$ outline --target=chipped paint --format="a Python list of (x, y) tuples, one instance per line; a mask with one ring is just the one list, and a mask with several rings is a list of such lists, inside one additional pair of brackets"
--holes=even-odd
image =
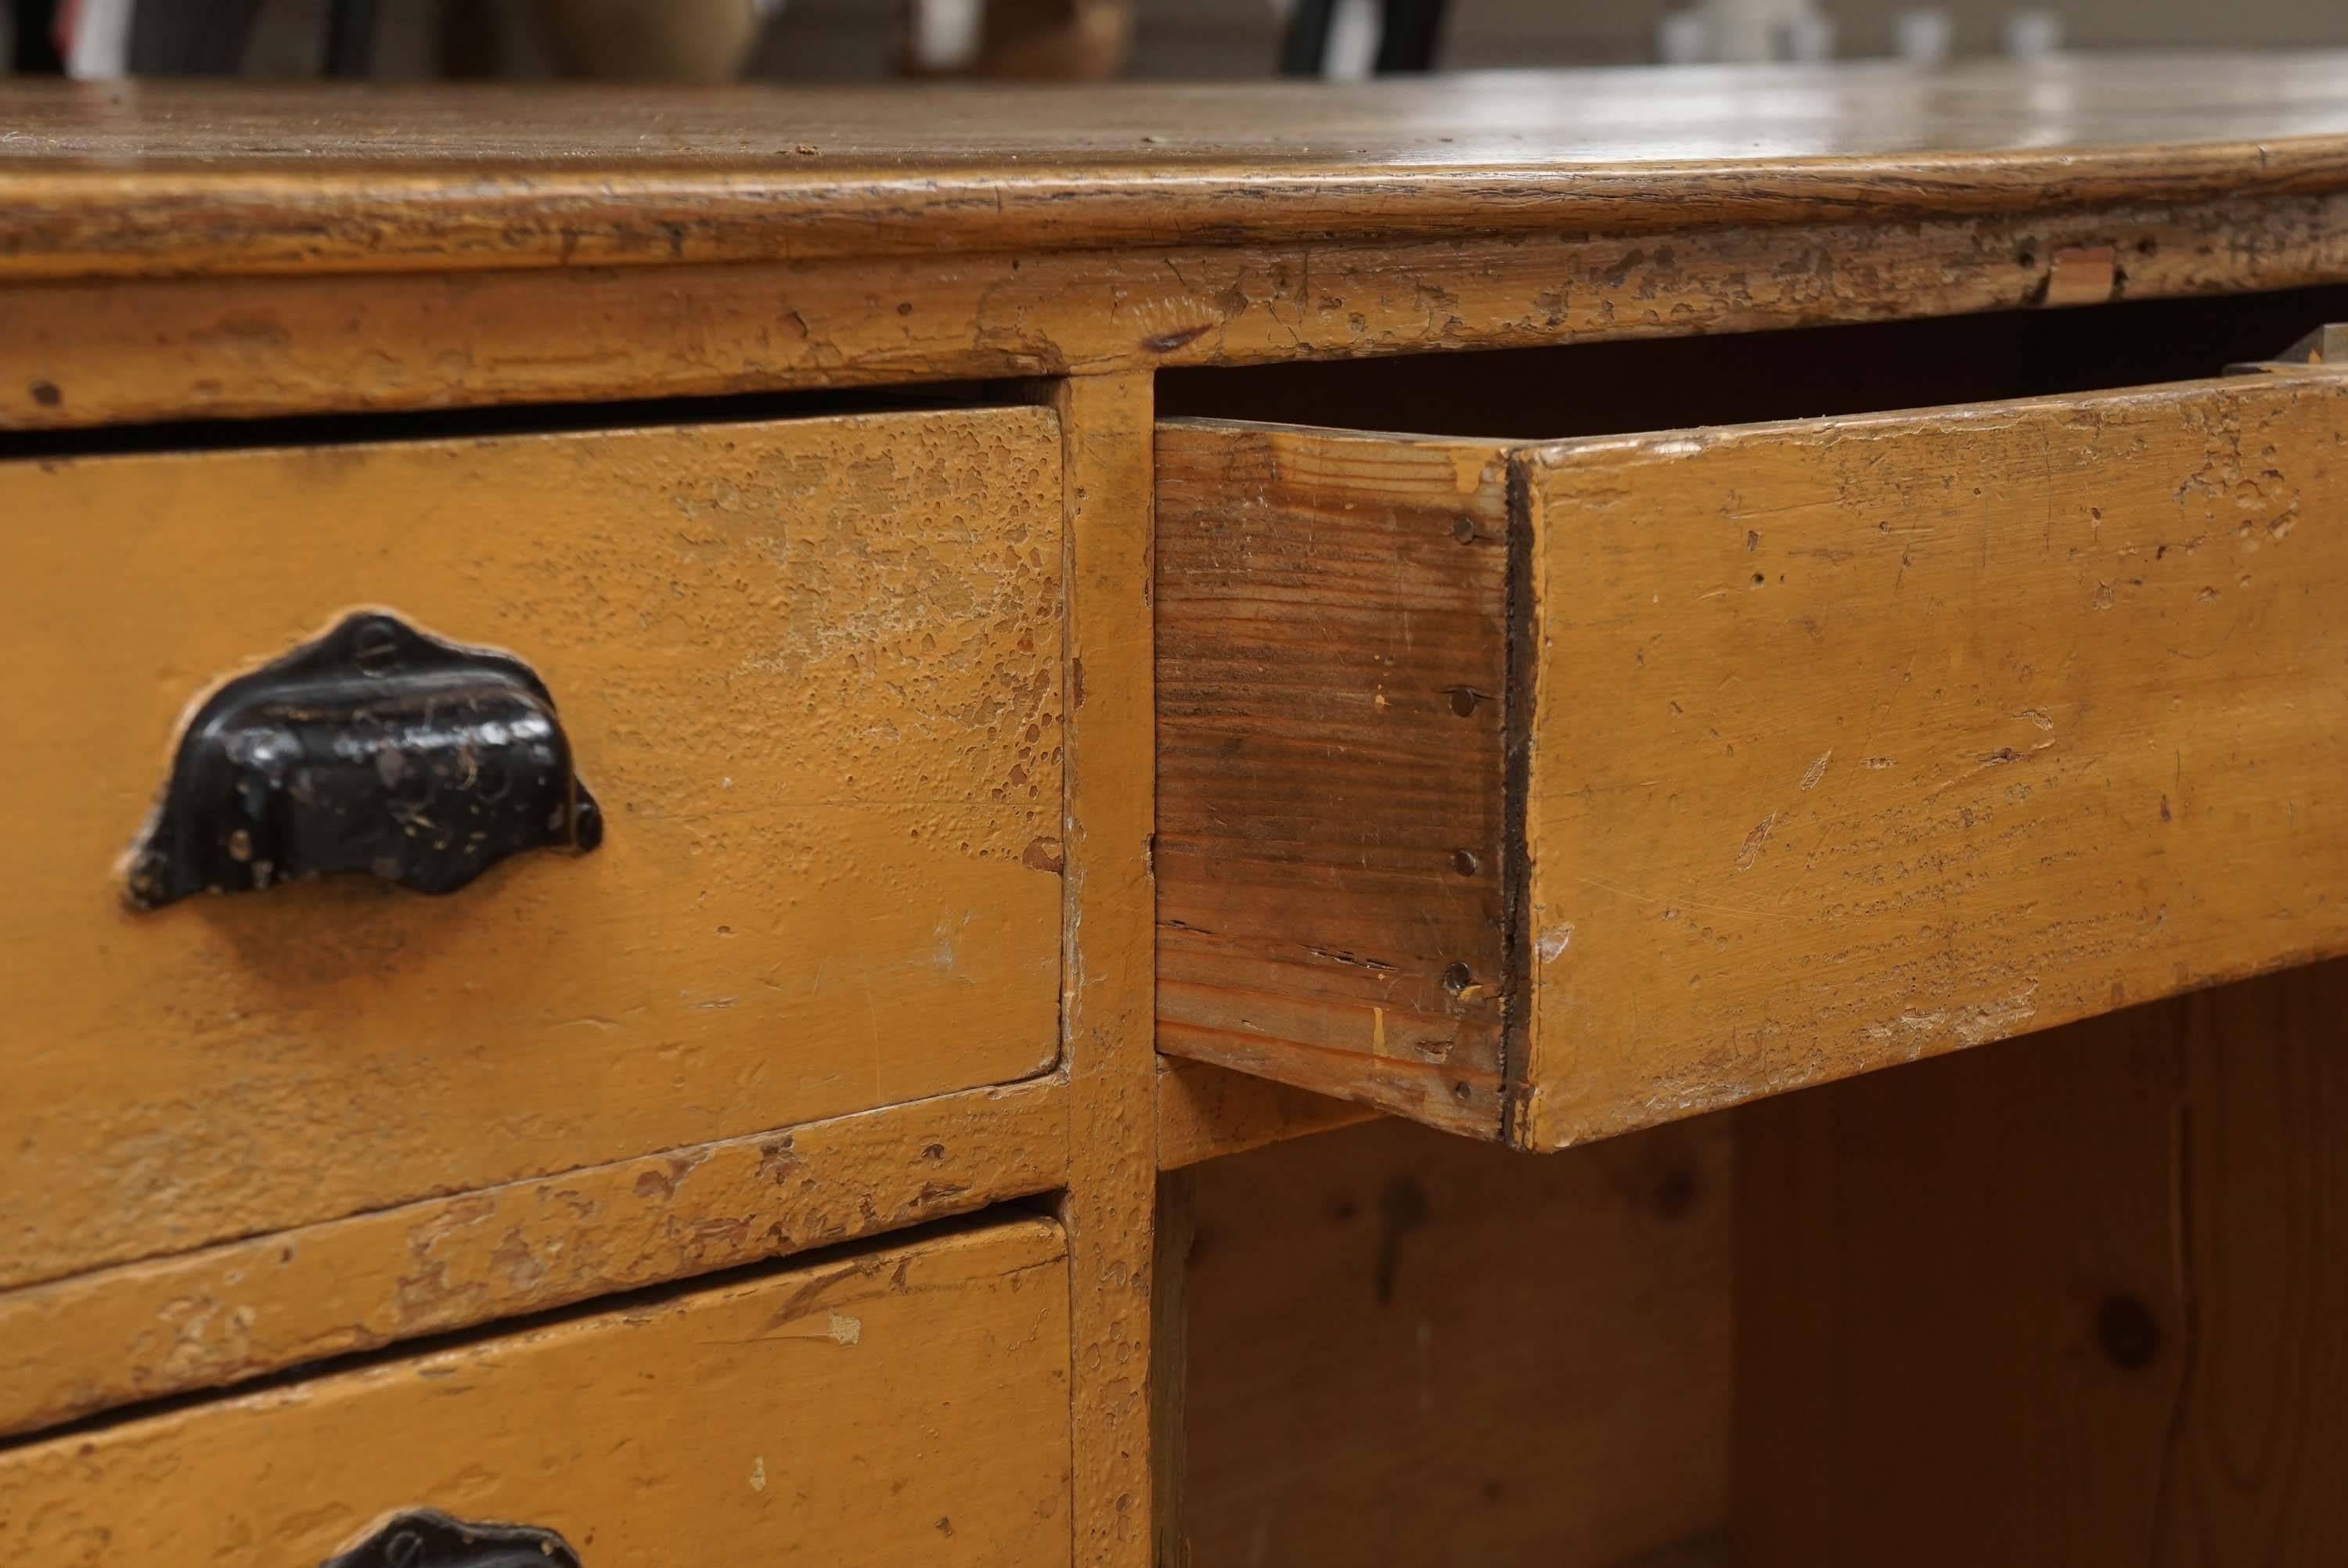
[[(1709, 431), (1558, 442), (1526, 458), (1537, 581), (1569, 595), (1539, 623), (1527, 840), (1532, 847), (1531, 940), (1563, 911), (1606, 937), (1570, 968), (1533, 971), (1525, 1143), (1550, 1148), (1944, 1050), (1966, 1049), (2192, 987), (2348, 949), (2348, 907), (2336, 897), (2348, 846), (2348, 727), (2308, 722), (2338, 710), (2348, 625), (2319, 608), (2348, 589), (2348, 536), (2312, 526), (2348, 503), (2348, 471), (2333, 462), (2348, 379), (2328, 374), (2236, 379)], [(1690, 607), (1727, 553), (1744, 576), (1768, 561), (1767, 612)]]
[(953, 1214), (1064, 1184), (1066, 1152), (1065, 1084), (1048, 1078), (1004, 1090), (982, 1090), (440, 1199), (0, 1294), (0, 1434), (31, 1430), (131, 1401), (232, 1383), (298, 1364), (821, 1246)]
[[(373, 1365), (314, 1367), (287, 1385), (0, 1446), (0, 1501), (11, 1561), (47, 1568), (333, 1562), (370, 1520), (427, 1501), (475, 1516), (560, 1525), (592, 1564), (774, 1560), (736, 1525), (788, 1525), (791, 1562), (908, 1564), (935, 1559), (932, 1519), (948, 1512), (973, 1556), (1018, 1565), (1069, 1562), (1070, 1279), (1067, 1235), (1055, 1220), (1014, 1214), (957, 1228), (572, 1313), (520, 1330), (411, 1347)], [(390, 1542), (382, 1563), (541, 1562), (524, 1541), (465, 1550), (448, 1539), (413, 1557)], [(829, 1507), (830, 1500), (868, 1498), (874, 1506)]]
[[(1061, 436), (1052, 410), (997, 407), (482, 438), (144, 455), (23, 472), (24, 499), (59, 529), (0, 593), (0, 642), (24, 667), (46, 666), (45, 586), (86, 580), (89, 546), (147, 517), (155, 569), (105, 583), (106, 618), (126, 629), (107, 658), (73, 661), (55, 711), (113, 716), (72, 768), (18, 768), (0, 781), (0, 802), (54, 840), (0, 945), (21, 953), (119, 951), (118, 911), (69, 895), (135, 831), (189, 690), (309, 631), (318, 606), (380, 601), (438, 632), (511, 648), (557, 696), (561, 725), (609, 819), (608, 842), (592, 855), (521, 854), (449, 898), (384, 897), (373, 884), (273, 886), (232, 922), (184, 907), (157, 912), (137, 931), (139, 985), (93, 984), (71, 964), (35, 962), (9, 994), (26, 1027), (83, 1040), (31, 1102), (0, 1095), (0, 1148), (38, 1147), (0, 1222), (0, 1288), (530, 1177), (1033, 1075), (1058, 1056), (1060, 883), (1023, 862), (1052, 856), (1063, 830)], [(237, 586), (200, 625), (173, 611), (189, 589), (176, 555), (237, 563)], [(323, 508), (338, 520), (326, 535), (288, 524)], [(480, 505), (511, 525), (480, 531)]]

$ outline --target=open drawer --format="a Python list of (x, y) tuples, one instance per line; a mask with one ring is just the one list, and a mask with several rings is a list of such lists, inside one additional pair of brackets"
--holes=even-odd
[(0, 1452), (0, 1556), (45, 1568), (168, 1568), (232, 1562), (252, 1568), (623, 1568), (665, 1563), (1045, 1564), (1070, 1561), (1067, 1293), (1065, 1237), (1052, 1221), (1018, 1217), (622, 1305), (562, 1321), (32, 1442)]
[(1550, 1148), (2348, 949), (2348, 379), (2304, 365), (2251, 376), (1956, 407), (1527, 445), (1205, 422), (1166, 422), (1157, 436), (1160, 1047), (1525, 1147)]

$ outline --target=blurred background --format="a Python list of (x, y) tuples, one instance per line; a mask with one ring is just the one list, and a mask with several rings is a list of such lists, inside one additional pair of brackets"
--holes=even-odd
[(2075, 0), (2034, 7), (2005, 0), (1949, 0), (1924, 6), (1888, 0), (0, 0), (0, 67), (98, 77), (124, 75), (354, 76), (383, 79), (592, 77), (642, 80), (863, 80), (945, 75), (1056, 78), (1231, 78), (1280, 73), (1344, 77), (1412, 69), (1900, 56), (1921, 60), (2087, 49), (2348, 45), (2348, 4), (2333, 0)]

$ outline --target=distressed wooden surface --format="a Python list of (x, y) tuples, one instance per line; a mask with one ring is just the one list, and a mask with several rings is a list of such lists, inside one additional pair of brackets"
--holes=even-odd
[(27, 1431), (129, 1403), (239, 1382), (309, 1362), (872, 1235), (1060, 1187), (1066, 1176), (1066, 1085), (1052, 1076), (1005, 1089), (979, 1090), (414, 1204), (0, 1293), (0, 1434)]
[(1189, 1267), (1189, 1491), (1182, 1519), (1198, 1563), (1539, 1563), (1583, 1568), (1683, 1562), (1660, 1549), (1716, 1540), (1727, 1502), (1731, 1376), (1732, 1127), (1708, 1117), (1540, 1161), (1389, 1121), (1203, 1164), (1189, 1171), (1197, 1230)]
[(2348, 1530), (2348, 1498), (2338, 1485), (2348, 1438), (2348, 967), (2333, 961), (2107, 1015), (2053, 1032), (1772, 1102), (1740, 1112), (1735, 1533), (1739, 1562), (1769, 1565), (2065, 1563), (2308, 1564), (2335, 1562)]
[(2348, 948), (2348, 627), (2337, 611), (2348, 586), (2347, 382), (2259, 376), (2058, 399), (1557, 445), (1527, 456), (1539, 634), (1530, 781), (1532, 1031), (1518, 1140), (1544, 1148), (2013, 1034)]
[(1171, 421), (1158, 435), (1159, 1048), (1490, 1137), (1499, 1125), (1502, 1081), (1505, 836), (1501, 797), (1508, 507), (1503, 455), (1492, 445)]
[(1058, 1227), (1032, 1218), (927, 1239), (671, 1297), (642, 1299), (594, 1316), (0, 1452), (0, 1553), (46, 1568), (179, 1568), (194, 1562), (311, 1568), (391, 1510), (427, 1504), (471, 1520), (524, 1522), (560, 1531), (590, 1563), (782, 1561), (885, 1564), (1068, 1563), (1067, 1270)]
[(2342, 55), (2298, 51), (1969, 61), (1929, 73), (1891, 62), (1831, 67), (1536, 72), (1334, 86), (1160, 84), (1053, 91), (748, 88), (727, 92), (243, 88), (155, 83), (10, 86), (0, 103), (12, 133), (0, 170), (0, 272), (17, 275), (641, 264), (953, 250), (1028, 249), (1476, 230), (1543, 233), (1799, 220), (1859, 209), (1893, 220), (2131, 200), (2348, 188), (2348, 98)]
[[(1160, 1047), (1484, 1136), (1545, 1149), (2073, 1019), (2348, 947), (2348, 906), (2334, 896), (2348, 831), (2347, 634), (2330, 610), (2348, 583), (2348, 537), (2326, 523), (2348, 483), (2332, 456), (2348, 432), (2348, 391), (2336, 377), (2305, 374), (1509, 448), (1504, 445), (1169, 421), (1160, 435)], [(1497, 692), (1529, 742), (1525, 859), (1509, 845), (1498, 724), (1483, 753), (1443, 695)], [(1435, 498), (1456, 480), (1477, 540), (1506, 536), (1500, 469), (1515, 466), (1528, 599), (1504, 617), (1499, 549), (1446, 553)], [(1454, 1040), (1395, 1029), (1397, 1003), (1440, 977), (1489, 1015)], [(1529, 1030), (1503, 1045), (1500, 999), (1521, 985)], [(1514, 936), (1499, 884), (1519, 878), (1529, 901)], [(1505, 675), (1506, 622), (1519, 625), (1528, 670)], [(1453, 1087), (1453, 1103), (1408, 1089), (1409, 1074)], [(1447, 876), (1455, 845), (1478, 875)]]
[(1313, 1093), (1276, 1081), (1199, 1061), (1161, 1058), (1157, 1073), (1157, 1145), (1159, 1168), (1169, 1171), (1293, 1138), (1358, 1123), (1376, 1115), (1369, 1107)]
[(551, 271), (28, 282), (11, 285), (0, 318), (0, 427), (48, 428), (158, 419), (685, 395), (999, 375), (1104, 374), (1169, 364), (1247, 364), (1765, 329), (2027, 307), (2044, 302), (2055, 256), (2082, 246), (2116, 250), (2115, 297), (2134, 299), (2286, 288), (2348, 279), (2348, 193), (2126, 203), (1891, 223), (1828, 205), (1797, 225), (1534, 237), (1467, 234), (1207, 245), (1169, 235), (1128, 251), (858, 258), (653, 269), (577, 266)]
[[(1060, 981), (1060, 432), (1049, 410), (1006, 409), (501, 439), (11, 464), (0, 468), (0, 507), (26, 520), (0, 600), (0, 656), (42, 688), (20, 716), (0, 809), (28, 834), (0, 930), (0, 982), (13, 1010), (0, 1050), (0, 1283), (22, 1284), (465, 1189), (542, 1175), (1036, 1073), (1056, 1060)], [(545, 677), (610, 829), (593, 855), (517, 856), (453, 897), (427, 898), (365, 878), (300, 885), (130, 914), (114, 868), (160, 782), (181, 707), (215, 679), (291, 646), (355, 603), (386, 603), (445, 636), (511, 649)]]
[(1060, 1204), (1070, 1252), (1076, 1560), (1090, 1568), (1148, 1568), (1160, 1474), (1153, 1460), (1151, 1415), (1155, 1163), (1155, 1061), (1152, 1023), (1152, 672), (1148, 605), (1152, 531), (1151, 386), (1147, 375), (1064, 380), (1051, 391), (1065, 438), (1068, 726), (1064, 985), (1065, 1069), (1069, 1080), (1067, 1185)]

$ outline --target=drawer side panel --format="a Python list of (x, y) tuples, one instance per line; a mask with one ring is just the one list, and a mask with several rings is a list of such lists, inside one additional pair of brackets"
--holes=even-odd
[(1505, 847), (1501, 811), (1507, 547), (1506, 463), (1494, 445), (1211, 423), (1166, 422), (1158, 431), (1159, 1020), (1160, 1047), (1486, 1138), (1498, 1135), (1502, 1093)]

